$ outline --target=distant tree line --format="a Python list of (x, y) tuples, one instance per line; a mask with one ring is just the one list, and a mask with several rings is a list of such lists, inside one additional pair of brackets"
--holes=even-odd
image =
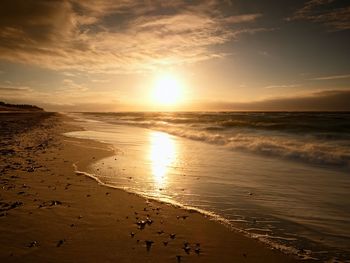
[(19, 110), (36, 111), (43, 111), (43, 108), (37, 107), (39, 106), (24, 104), (11, 104), (3, 102), (0, 101), (0, 107), (5, 107), (10, 109), (8, 110)]

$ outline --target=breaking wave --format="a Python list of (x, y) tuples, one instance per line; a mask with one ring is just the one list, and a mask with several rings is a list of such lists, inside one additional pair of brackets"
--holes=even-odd
[(218, 145), (234, 150), (239, 150), (315, 164), (336, 166), (350, 168), (350, 113), (240, 113), (222, 112), (220, 113), (86, 113), (91, 117), (115, 124), (130, 125), (159, 130), (174, 135), (190, 139)]

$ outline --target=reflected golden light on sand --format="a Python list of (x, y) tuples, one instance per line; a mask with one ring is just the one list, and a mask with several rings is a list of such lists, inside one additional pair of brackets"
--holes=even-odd
[(150, 155), (151, 167), (154, 183), (159, 187), (166, 185), (166, 176), (172, 163), (175, 161), (177, 152), (176, 148), (176, 144), (173, 138), (169, 135), (165, 133), (152, 131), (150, 135)]

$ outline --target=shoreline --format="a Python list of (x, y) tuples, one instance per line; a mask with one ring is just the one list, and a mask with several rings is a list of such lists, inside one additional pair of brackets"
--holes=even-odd
[[(94, 161), (110, 155), (107, 144), (81, 139), (74, 139), (63, 136), (63, 132), (78, 129), (63, 122), (66, 117), (55, 114), (40, 122), (40, 126), (18, 134), (13, 138), (8, 137), (8, 148), (17, 147), (13, 156), (2, 156), (8, 166), (0, 177), (3, 187), (1, 191), (1, 209), (13, 208), (0, 212), (7, 214), (0, 217), (0, 229), (4, 234), (0, 244), (0, 259), (10, 262), (94, 262), (98, 260), (102, 262), (116, 261), (121, 262), (233, 262), (298, 262), (295, 258), (270, 248), (258, 241), (231, 230), (199, 213), (195, 213), (157, 201), (151, 201), (121, 189), (109, 188), (76, 173), (72, 165), (78, 161), (79, 170), (83, 170)], [(35, 138), (48, 139), (48, 147), (39, 147), (37, 151), (33, 151), (32, 145)], [(13, 140), (20, 143), (16, 146), (11, 145)]]

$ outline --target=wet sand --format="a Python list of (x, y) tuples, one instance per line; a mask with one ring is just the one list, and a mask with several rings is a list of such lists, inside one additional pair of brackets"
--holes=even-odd
[(65, 117), (57, 114), (39, 113), (0, 113), (0, 180), (1, 184), (0, 195), (0, 262), (7, 262), (297, 262), (293, 257), (271, 249), (256, 240), (244, 236), (200, 214), (142, 198), (133, 194), (99, 185), (96, 181), (81, 174), (76, 174), (72, 165), (76, 164), (82, 172), (92, 162), (112, 154), (109, 145), (87, 140), (67, 138), (61, 133), (79, 129), (64, 122)]

